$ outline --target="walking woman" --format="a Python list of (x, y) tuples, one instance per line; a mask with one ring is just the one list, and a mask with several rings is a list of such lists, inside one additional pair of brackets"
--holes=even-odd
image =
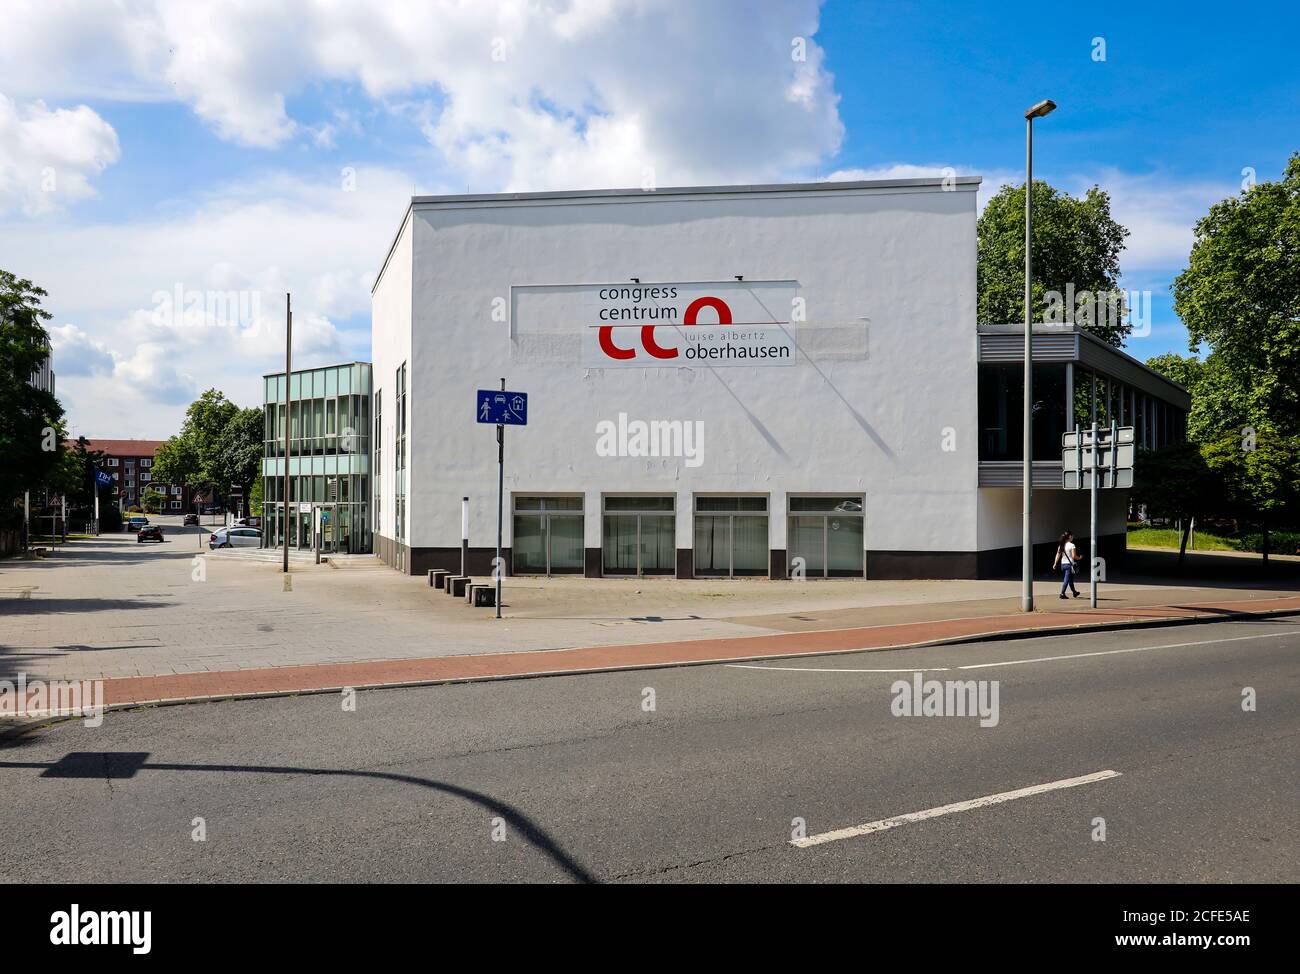
[(1074, 578), (1079, 557), (1073, 539), (1072, 533), (1067, 530), (1060, 537), (1053, 567), (1062, 569), (1063, 575), (1062, 589), (1059, 598), (1067, 599), (1066, 591), (1067, 587), (1072, 593), (1074, 598), (1079, 598), (1079, 593), (1075, 587)]

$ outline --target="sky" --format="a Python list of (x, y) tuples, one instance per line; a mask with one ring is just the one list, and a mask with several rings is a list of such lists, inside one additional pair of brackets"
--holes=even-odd
[(1130, 339), (1127, 351), (1140, 358), (1188, 348), (1168, 290), (1189, 255), (1196, 219), (1250, 180), (1275, 179), (1300, 143), (1300, 76), (1292, 46), (1300, 28), (1300, 4), (1266, 2), (1230, 9), (1218, 4), (867, 3), (806, 0), (536, 0), (532, 2), (284, 0), (208, 3), (191, 0), (6, 0), (0, 44), (0, 267), (46, 288), (58, 386), (73, 436), (162, 438), (178, 431), (187, 404), (212, 385), (243, 406), (260, 403), (260, 376), (283, 362), (283, 293), (293, 292), (295, 366), (369, 358), (370, 287), (411, 194), (642, 186), (797, 181), (957, 173), (983, 176), (981, 203), (1002, 185), (1024, 181), (1024, 109), (1046, 97), (1059, 108), (1035, 127), (1035, 175), (1074, 195), (1096, 184), (1111, 194), (1113, 215), (1132, 232), (1121, 260), (1124, 288), (1150, 294), (1150, 333)]

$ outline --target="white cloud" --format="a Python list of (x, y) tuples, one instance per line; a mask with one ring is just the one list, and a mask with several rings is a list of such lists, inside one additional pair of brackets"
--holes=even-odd
[(22, 105), (0, 93), (0, 216), (17, 209), (30, 216), (47, 213), (68, 202), (94, 195), (91, 179), (119, 159), (120, 152), (117, 135), (111, 126), (85, 104), (71, 109), (49, 109), (42, 100)]
[(283, 366), (284, 292), (293, 294), (295, 364), (305, 366), (369, 355), (365, 330), (344, 331), (337, 323), (369, 316), (369, 289), (409, 198), (410, 176), (395, 171), (357, 167), (354, 191), (345, 191), (335, 174), (303, 179), (275, 174), (224, 187), (171, 216), (126, 224), (94, 225), (27, 223), (0, 227), (0, 235), (21, 232), (26, 243), (21, 267), (7, 267), (37, 282), (50, 293), (44, 304), (62, 324), (52, 329), (59, 386), (78, 432), (94, 435), (167, 435), (178, 428), (184, 406), (201, 390), (214, 385), (243, 406), (260, 403), (260, 375)]
[(1131, 232), (1120, 260), (1126, 276), (1176, 272), (1186, 266), (1193, 242), (1195, 224), (1206, 215), (1211, 204), (1236, 193), (1239, 187), (1230, 183), (1182, 182), (1163, 174), (1131, 174), (1108, 168), (1091, 177), (1074, 177), (1072, 191), (1079, 195), (1095, 184), (1110, 193), (1112, 216)]
[(926, 164), (896, 163), (883, 166), (836, 170), (824, 178), (829, 181), (843, 181), (930, 178), (942, 178), (952, 175), (959, 176), (981, 175), (982, 181), (977, 192), (977, 210), (981, 211), (990, 198), (1005, 186), (1023, 184), (1023, 177), (1007, 171), (995, 170), (982, 170), (973, 166), (940, 163)]
[(818, 25), (818, 0), (794, 0), (779, 5), (730, 0), (688, 5), (672, 0), (572, 0), (358, 4), (347, 0), (288, 0), (274, 4), (199, 4), (174, 0), (144, 0), (88, 10), (53, 0), (20, 4), (6, 16), (7, 41), (0, 41), (0, 77), (41, 78), (44, 91), (182, 100), (225, 140), (271, 148), (297, 135), (326, 145), (333, 136), (331, 126), (303, 124), (286, 107), (292, 98), (323, 82), (351, 83), (377, 102), (423, 104), (424, 132), (454, 175), (453, 183), (477, 189), (514, 190), (728, 181), (768, 180), (808, 174), (839, 147), (843, 130), (823, 52), (812, 40)]
[(58, 326), (47, 326), (55, 356), (57, 376), (87, 376), (101, 374), (112, 374), (115, 363), (110, 347), (105, 343), (97, 340), (75, 325), (66, 324)]

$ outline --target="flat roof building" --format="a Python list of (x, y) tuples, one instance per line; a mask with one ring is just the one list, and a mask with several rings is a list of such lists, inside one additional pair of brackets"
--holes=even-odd
[[(514, 574), (729, 576), (975, 577), (1017, 570), (1020, 544), (1020, 398), (1016, 326), (976, 326), (976, 177), (412, 198), (372, 291), (373, 551), (405, 573), (460, 566), (462, 497), (470, 498), (470, 571), (488, 572), (496, 538), (497, 447), (493, 427), (475, 422), (476, 389), (527, 392), (529, 425), (506, 432), (504, 544), (507, 570)], [(1187, 393), (1073, 326), (1035, 328), (1036, 394), (1034, 537), (1045, 569), (1059, 531), (1087, 529), (1087, 496), (1060, 490), (1060, 434), (1087, 414), (1139, 423), (1150, 444), (1181, 435)], [(1102, 540), (1122, 550), (1127, 494), (1108, 490), (1102, 501)]]
[[(292, 372), (287, 391), (284, 372), (263, 376), (264, 441), (262, 546), (282, 547), (287, 527), (290, 548), (313, 549), (318, 545), (325, 554), (351, 554), (371, 552), (371, 365), (357, 362)], [(285, 419), (289, 416), (289, 504), (285, 504)]]

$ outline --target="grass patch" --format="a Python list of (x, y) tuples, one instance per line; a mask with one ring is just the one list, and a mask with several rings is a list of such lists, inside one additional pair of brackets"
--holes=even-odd
[[(1128, 530), (1127, 535), (1128, 545), (1177, 550), (1180, 543), (1180, 532), (1174, 528), (1159, 528), (1144, 527)], [(1195, 551), (1237, 551), (1240, 547), (1235, 539), (1199, 530), (1195, 532)]]

